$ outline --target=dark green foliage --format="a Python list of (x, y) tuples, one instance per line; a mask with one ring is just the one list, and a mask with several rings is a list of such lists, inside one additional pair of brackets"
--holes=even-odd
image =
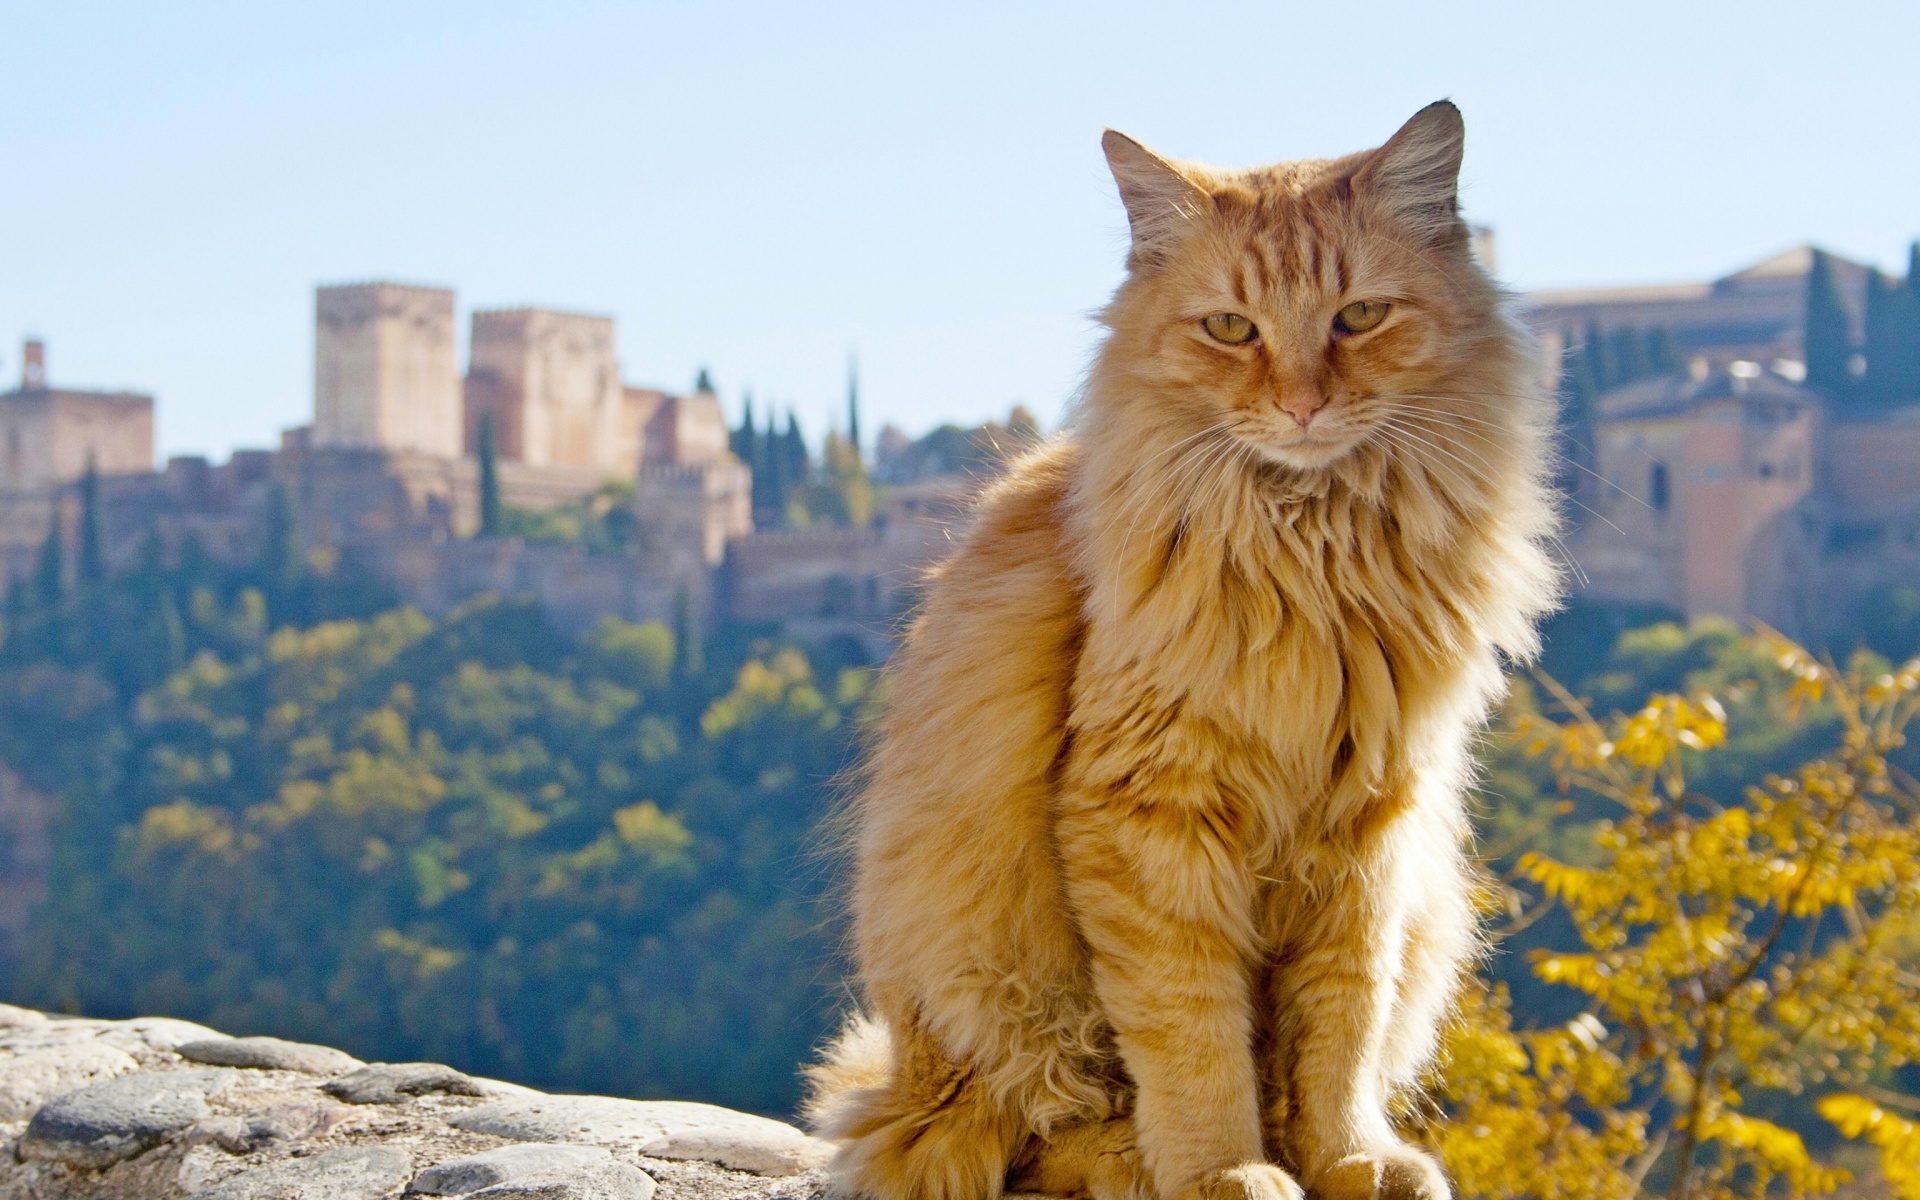
[(1804, 356), (1807, 386), (1837, 401), (1847, 392), (1851, 383), (1849, 364), (1853, 351), (1849, 320), (1840, 296), (1831, 260), (1824, 251), (1815, 250), (1808, 280), (1804, 332)]
[(81, 498), (78, 575), (82, 585), (90, 588), (98, 585), (104, 578), (106, 572), (100, 523), (99, 479), (94, 459), (90, 453), (80, 484)]
[(480, 536), (491, 537), (501, 536), (502, 531), (502, 502), (497, 473), (497, 457), (496, 436), (492, 414), (485, 414), (480, 419), (478, 433)]
[(36, 584), (39, 601), (45, 610), (52, 611), (60, 605), (64, 591), (64, 542), (57, 508), (39, 555), (36, 573)]
[(1646, 338), (1646, 358), (1649, 371), (1654, 374), (1664, 374), (1677, 370), (1681, 365), (1679, 354), (1670, 329), (1665, 326), (1658, 326), (1648, 331)]
[(849, 368), (848, 397), (848, 440), (856, 455), (860, 453), (862, 445), (861, 441), (857, 370), (851, 362)]
[(1652, 372), (1646, 351), (1646, 343), (1640, 331), (1632, 327), (1621, 327), (1614, 332), (1611, 339), (1611, 354), (1615, 378), (1618, 383), (1627, 383), (1643, 378)]
[(270, 487), (267, 525), (262, 547), (259, 568), (263, 581), (283, 587), (293, 585), (300, 577), (304, 563), (296, 514), (292, 498), (287, 488), (276, 480)]
[(1920, 293), (1916, 293), (1912, 281), (1894, 281), (1874, 272), (1868, 277), (1864, 351), (1867, 372), (1857, 385), (1861, 400), (1868, 405), (1884, 407), (1920, 401)]
[(194, 592), (189, 619), (160, 605), (156, 649), (171, 625), (191, 657), (130, 696), (110, 683), (120, 668), (103, 657), (62, 666), (38, 657), (0, 662), (0, 756), (63, 804), (54, 894), (0, 993), (10, 1000), (104, 1014), (172, 1012), (231, 1030), (332, 1041), (371, 1059), (434, 1059), (552, 1087), (708, 1099), (762, 1111), (789, 1112), (797, 1097), (796, 1065), (827, 1029), (838, 1004), (836, 942), (808, 858), (808, 833), (825, 813), (867, 685), (861, 672), (820, 680), (802, 652), (750, 641), (706, 674), (664, 628), (606, 620), (577, 641), (558, 636), (535, 608), (483, 599), (438, 622), (407, 610), (267, 634), (261, 593), (245, 591), (224, 604), (205, 587)]
[(736, 457), (751, 468), (757, 468), (759, 463), (759, 430), (754, 426), (753, 406), (751, 392), (744, 397), (741, 425), (730, 431), (729, 448)]
[(704, 672), (704, 655), (701, 640), (694, 627), (688, 590), (683, 586), (676, 592), (673, 618), (674, 678), (682, 681), (695, 679)]
[(580, 546), (592, 553), (611, 555), (635, 555), (643, 552), (648, 546), (647, 532), (634, 510), (635, 487), (629, 482), (611, 481), (583, 499), (552, 508), (538, 509), (501, 505), (496, 518), (497, 535), (518, 537), (531, 544)]

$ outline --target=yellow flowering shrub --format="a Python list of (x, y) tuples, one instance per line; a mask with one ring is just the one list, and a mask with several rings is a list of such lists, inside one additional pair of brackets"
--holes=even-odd
[(1920, 709), (1920, 659), (1893, 670), (1863, 657), (1844, 670), (1767, 631), (1753, 639), (1777, 677), (1727, 681), (1728, 693), (1776, 695), (1787, 728), (1836, 733), (1791, 768), (1754, 780), (1737, 800), (1710, 797), (1688, 784), (1729, 740), (1727, 705), (1710, 693), (1656, 695), (1636, 712), (1603, 718), (1553, 680), (1541, 679), (1558, 713), (1523, 715), (1514, 733), (1572, 801), (1606, 814), (1591, 824), (1592, 851), (1579, 865), (1539, 852), (1520, 855), (1504, 879), (1507, 912), (1558, 913), (1579, 941), (1530, 952), (1535, 978), (1578, 994), (1584, 1010), (1568, 1024), (1525, 1029), (1503, 988), (1477, 981), (1461, 1009), (1435, 1089), (1444, 1115), (1425, 1128), (1464, 1197), (1623, 1198), (1658, 1194), (1684, 1199), (1825, 1195), (1850, 1184), (1851, 1174), (1815, 1145), (1853, 1138), (1873, 1148), (1882, 1181), (1870, 1192), (1920, 1200), (1920, 1101), (1886, 1085), (1896, 1070), (1920, 1057), (1920, 785), (1899, 766), (1907, 727)]

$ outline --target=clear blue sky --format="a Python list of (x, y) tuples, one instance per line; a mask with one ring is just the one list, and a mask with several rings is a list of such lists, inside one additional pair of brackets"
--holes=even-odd
[(1087, 316), (1117, 281), (1125, 227), (1097, 146), (1102, 126), (1118, 127), (1171, 155), (1235, 165), (1376, 145), (1421, 104), (1448, 95), (1465, 109), (1470, 136), (1463, 197), (1473, 219), (1497, 226), (1503, 274), (1522, 288), (1708, 278), (1805, 239), (1894, 269), (1920, 228), (1920, 4), (1768, 3), (1152, 5), (813, 3), (762, 6), (545, 3), (8, 3), (0, 4), (7, 70), (0, 110), (0, 380), (16, 377), (20, 336), (45, 335), (56, 382), (138, 388), (158, 395), (163, 454), (267, 444), (311, 412), (311, 287), (372, 276), (453, 285), (462, 310), (531, 303), (614, 315), (628, 379), (683, 388), (707, 364), (732, 408), (743, 389), (797, 408), (814, 431), (838, 413), (849, 351), (858, 350), (869, 427), (977, 420), (1024, 400), (1051, 421), (1076, 385), (1094, 338)]

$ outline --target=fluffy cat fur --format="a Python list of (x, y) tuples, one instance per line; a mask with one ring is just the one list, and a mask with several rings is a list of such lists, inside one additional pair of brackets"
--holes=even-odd
[[(1432, 1158), (1396, 1137), (1388, 1106), (1428, 1064), (1457, 979), (1476, 945), (1463, 797), (1471, 736), (1503, 684), (1500, 655), (1527, 657), (1558, 580), (1544, 547), (1556, 519), (1543, 468), (1550, 409), (1534, 381), (1534, 351), (1471, 256), (1455, 198), (1464, 127), (1445, 101), (1424, 109), (1379, 150), (1233, 173), (1166, 161), (1112, 131), (1104, 142), (1133, 230), (1127, 276), (1101, 317), (1108, 331), (1068, 434), (1023, 460), (987, 492), (890, 667), (890, 704), (853, 808), (855, 949), (866, 1006), (811, 1072), (811, 1119), (841, 1146), (833, 1169), (839, 1193), (885, 1200), (980, 1200), (1012, 1187), (1070, 1195), (1172, 1199), (1446, 1197), (1447, 1184)], [(1336, 316), (1357, 300), (1391, 305), (1377, 328), (1347, 333)], [(1205, 318), (1244, 315), (1259, 333), (1243, 346), (1210, 337)]]

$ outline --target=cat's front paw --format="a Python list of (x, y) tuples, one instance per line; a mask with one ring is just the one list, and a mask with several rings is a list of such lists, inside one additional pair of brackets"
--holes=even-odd
[(1339, 1160), (1312, 1180), (1315, 1200), (1450, 1200), (1450, 1188), (1437, 1162), (1428, 1154), (1411, 1146), (1400, 1144), (1352, 1155)]
[(1250, 1163), (1235, 1167), (1211, 1171), (1178, 1192), (1174, 1200), (1304, 1200), (1304, 1191), (1284, 1169), (1265, 1163)]

